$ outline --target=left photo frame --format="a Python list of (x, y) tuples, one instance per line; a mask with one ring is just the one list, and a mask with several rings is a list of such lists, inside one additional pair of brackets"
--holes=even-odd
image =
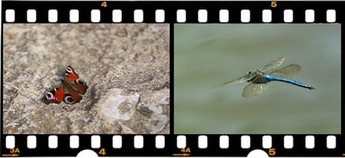
[[(3, 29), (3, 134), (170, 134), (170, 87), (169, 24), (15, 24), (5, 23)], [(86, 85), (81, 93), (82, 84)], [(45, 104), (47, 100), (51, 100), (50, 104)]]

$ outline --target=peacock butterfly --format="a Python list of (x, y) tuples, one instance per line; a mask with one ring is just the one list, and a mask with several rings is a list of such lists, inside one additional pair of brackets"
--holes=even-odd
[(46, 104), (55, 103), (59, 104), (62, 100), (63, 101), (68, 104), (74, 104), (79, 102), (82, 98), (81, 94), (85, 94), (88, 88), (87, 84), (83, 80), (79, 79), (79, 76), (71, 66), (68, 66), (66, 69), (65, 76), (65, 80), (62, 80), (62, 85), (59, 86), (46, 94), (43, 98), (43, 99)]

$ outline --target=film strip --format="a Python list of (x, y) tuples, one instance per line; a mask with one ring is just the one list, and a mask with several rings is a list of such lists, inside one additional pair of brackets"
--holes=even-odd
[[(1, 157), (50, 156), (76, 156), (81, 150), (89, 149), (101, 156), (247, 156), (249, 152), (258, 149), (265, 151), (269, 156), (340, 157), (345, 156), (343, 131), (344, 125), (342, 120), (344, 111), (341, 102), (341, 73), (340, 69), (344, 30), (342, 25), (345, 19), (345, 2), (233, 2), (185, 1), (147, 2), (143, 1), (129, 2), (102, 1), (98, 2), (3, 1), (2, 10), (2, 52), (3, 70), (1, 153)], [(220, 125), (215, 128), (215, 122), (204, 120), (200, 115), (207, 111), (208, 107), (181, 107), (183, 100), (189, 104), (196, 101), (186, 99), (184, 91), (194, 93), (178, 86), (180, 82), (179, 74), (190, 67), (193, 71), (198, 69), (193, 58), (183, 55), (193, 50), (193, 42), (199, 42), (200, 54), (194, 52), (195, 56), (202, 56), (202, 50), (212, 51), (203, 44), (212, 42), (209, 38), (203, 43), (202, 38), (213, 36), (217, 30), (224, 30), (224, 26), (231, 30), (236, 30), (242, 33), (266, 31), (260, 27), (283, 25), (287, 27), (302, 25), (308, 28), (317, 24), (330, 27), (330, 32), (323, 35), (332, 34), (332, 45), (325, 51), (336, 52), (337, 65), (336, 70), (322, 70), (326, 72), (334, 72), (338, 80), (326, 79), (336, 84), (332, 100), (327, 114), (318, 116), (324, 119), (331, 115), (336, 117), (319, 123), (320, 129), (314, 123), (311, 130), (292, 130), (297, 127), (285, 122), (287, 127), (278, 132), (269, 132), (269, 130), (256, 130), (260, 127), (249, 128), (257, 117), (238, 126), (239, 130), (227, 130)], [(69, 92), (72, 100), (80, 103), (73, 105), (67, 105), (70, 100), (54, 98), (53, 102), (62, 104), (47, 105), (39, 98), (51, 85), (50, 78), (58, 78), (65, 74), (61, 67), (51, 70), (57, 65), (75, 64), (75, 69), (67, 67), (66, 74), (82, 73), (75, 76), (86, 77), (87, 91), (83, 94), (77, 85), (80, 81), (70, 82), (68, 74), (60, 85)], [(235, 51), (245, 54), (253, 46), (238, 43), (242, 38), (234, 34), (233, 45)], [(203, 26), (211, 26), (217, 28), (206, 36), (196, 35), (191, 38), (187, 35), (195, 30), (204, 32)], [(213, 56), (199, 59), (207, 65), (218, 53)], [(318, 60), (312, 55), (303, 55), (308, 60)], [(59, 93), (58, 88), (53, 88), (51, 96)], [(313, 97), (303, 93), (310, 101), (318, 97)], [(46, 67), (53, 72), (45, 73), (45, 69), (36, 67)], [(186, 111), (199, 111), (200, 116)], [(32, 85), (26, 78), (31, 78), (36, 84)], [(35, 74), (29, 66), (39, 69)], [(223, 112), (219, 112), (219, 116), (228, 117)], [(310, 105), (301, 101), (297, 105)], [(97, 68), (84, 68), (83, 64), (92, 67)], [(77, 55), (72, 54), (66, 51), (75, 51)], [(323, 83), (315, 81), (322, 88)], [(241, 110), (232, 107), (231, 111)], [(253, 111), (259, 111), (257, 105)], [(298, 50), (292, 46), (288, 49)], [(48, 101), (50, 96), (44, 95)], [(304, 121), (291, 119), (295, 122)], [(211, 127), (204, 130), (203, 126)], [(193, 124), (203, 124), (198, 127)], [(250, 43), (255, 45), (259, 41)], [(216, 108), (225, 108), (221, 105)], [(194, 119), (201, 122), (190, 121)]]

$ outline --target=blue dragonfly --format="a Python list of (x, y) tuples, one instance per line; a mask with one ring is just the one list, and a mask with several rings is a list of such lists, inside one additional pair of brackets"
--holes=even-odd
[(251, 71), (240, 77), (236, 79), (228, 81), (222, 84), (225, 86), (236, 84), (238, 83), (249, 82), (249, 83), (244, 89), (241, 95), (245, 98), (249, 98), (260, 94), (268, 88), (267, 82), (276, 81), (282, 82), (289, 83), (293, 85), (312, 90), (312, 89), (316, 89), (312, 86), (293, 80), (287, 78), (291, 78), (299, 72), (301, 68), (302, 67), (296, 64), (291, 64), (280, 68), (276, 68), (278, 67), (284, 62), (285, 58), (284, 57), (280, 57), (273, 60), (268, 64), (256, 70), (252, 71)]

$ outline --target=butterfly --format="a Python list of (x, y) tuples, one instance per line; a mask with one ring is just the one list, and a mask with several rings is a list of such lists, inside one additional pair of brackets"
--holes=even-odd
[(78, 75), (75, 71), (70, 65), (66, 69), (65, 76), (65, 80), (62, 80), (62, 84), (56, 88), (46, 94), (43, 98), (43, 100), (46, 104), (55, 103), (59, 104), (62, 100), (63, 101), (68, 104), (74, 104), (79, 102), (82, 98), (81, 94), (85, 94), (88, 88), (88, 87), (85, 81), (81, 80)]

